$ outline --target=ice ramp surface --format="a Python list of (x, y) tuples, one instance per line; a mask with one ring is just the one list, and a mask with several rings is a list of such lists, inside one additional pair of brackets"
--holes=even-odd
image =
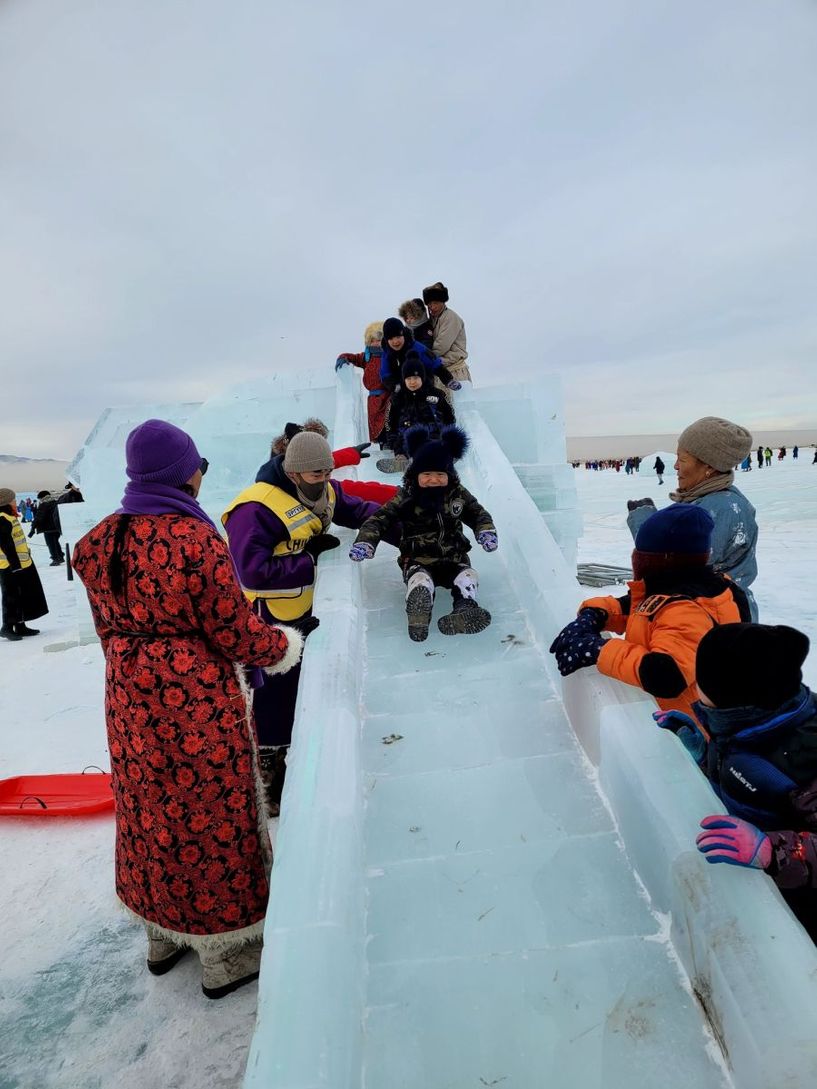
[[(475, 441), (463, 479), (493, 513), (500, 531), (501, 552), (474, 555), (494, 625), (480, 636), (446, 639), (434, 630), (426, 644), (412, 644), (405, 635), (402, 588), (392, 549), (383, 545), (374, 561), (357, 567), (336, 552), (322, 560), (317, 600), (322, 625), (309, 641), (278, 843), (259, 994), (258, 1023), (246, 1072), (245, 1089), (451, 1089), (455, 1087), (624, 1087), (811, 1086), (817, 1071), (817, 956), (766, 878), (708, 866), (691, 848), (698, 817), (716, 808), (704, 782), (676, 744), (651, 726), (648, 705), (594, 675), (575, 678), (563, 688), (542, 648), (578, 600), (573, 576), (477, 408), (464, 405), (460, 417)], [(341, 375), (335, 444), (360, 440), (362, 421), (357, 385)], [(633, 868), (635, 863), (659, 912), (655, 915)], [(434, 616), (447, 604), (442, 591)]]

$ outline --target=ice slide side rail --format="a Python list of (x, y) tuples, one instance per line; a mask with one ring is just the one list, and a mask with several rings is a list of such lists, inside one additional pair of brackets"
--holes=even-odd
[[(671, 914), (671, 941), (724, 1054), (737, 1089), (809, 1088), (817, 1084), (817, 951), (791, 915), (771, 881), (758, 873), (708, 865), (693, 847), (699, 817), (719, 808), (712, 792), (675, 740), (652, 726), (652, 703), (641, 694), (589, 671), (562, 682), (565, 707), (584, 750), (594, 764), (632, 862), (658, 911)], [(361, 1089), (366, 968), (363, 845), (364, 808), (359, 747), (363, 643), (360, 569), (336, 554), (320, 570), (317, 599), (322, 625), (312, 637), (304, 668), (276, 858), (259, 991), (258, 1019), (243, 1089)], [(512, 553), (509, 566), (537, 640), (545, 646), (577, 604), (576, 579), (473, 401), (463, 400), (459, 417), (473, 439), (471, 456), (482, 483), (480, 496), (501, 527), (503, 549)], [(345, 367), (339, 376), (334, 441), (339, 446), (365, 440), (364, 404), (358, 375)]]

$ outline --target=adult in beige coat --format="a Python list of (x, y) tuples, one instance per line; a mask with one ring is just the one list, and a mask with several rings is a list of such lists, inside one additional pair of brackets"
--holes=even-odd
[(432, 351), (434, 355), (440, 357), (454, 378), (460, 381), (473, 381), (467, 364), (466, 335), (463, 319), (456, 313), (447, 307), (449, 292), (443, 283), (437, 282), (423, 290), (423, 300), (426, 304), (431, 318), (433, 338)]

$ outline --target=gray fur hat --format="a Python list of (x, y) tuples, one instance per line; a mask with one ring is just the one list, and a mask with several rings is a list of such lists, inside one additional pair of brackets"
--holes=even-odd
[(0, 507), (15, 503), (16, 499), (16, 494), (11, 488), (0, 488)]
[(682, 432), (678, 439), (678, 447), (686, 451), (705, 464), (720, 472), (729, 472), (747, 456), (753, 445), (753, 438), (750, 432), (741, 426), (722, 418), (709, 416), (695, 421)]
[(318, 433), (311, 431), (302, 431), (292, 437), (286, 449), (283, 466), (286, 473), (297, 473), (332, 470), (334, 466), (332, 451), (326, 439)]

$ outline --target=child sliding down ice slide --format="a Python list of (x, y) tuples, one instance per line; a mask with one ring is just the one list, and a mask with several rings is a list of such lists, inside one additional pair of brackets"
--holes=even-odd
[(467, 435), (458, 427), (445, 427), (438, 439), (432, 439), (425, 428), (415, 428), (407, 432), (404, 439), (406, 452), (412, 459), (398, 494), (363, 524), (350, 551), (350, 558), (358, 562), (372, 558), (379, 541), (395, 526), (401, 526), (399, 563), (407, 586), (406, 603), (409, 636), (414, 641), (423, 641), (428, 637), (436, 586), (451, 589), (454, 610), (438, 620), (438, 629), (445, 635), (478, 633), (489, 626), (492, 617), (477, 602), (478, 575), (468, 562), (470, 545), (463, 532), (463, 522), (472, 530), (478, 542), (487, 553), (498, 548), (497, 533), (490, 515), (462, 485), (454, 468), (454, 462), (463, 456), (468, 444)]

